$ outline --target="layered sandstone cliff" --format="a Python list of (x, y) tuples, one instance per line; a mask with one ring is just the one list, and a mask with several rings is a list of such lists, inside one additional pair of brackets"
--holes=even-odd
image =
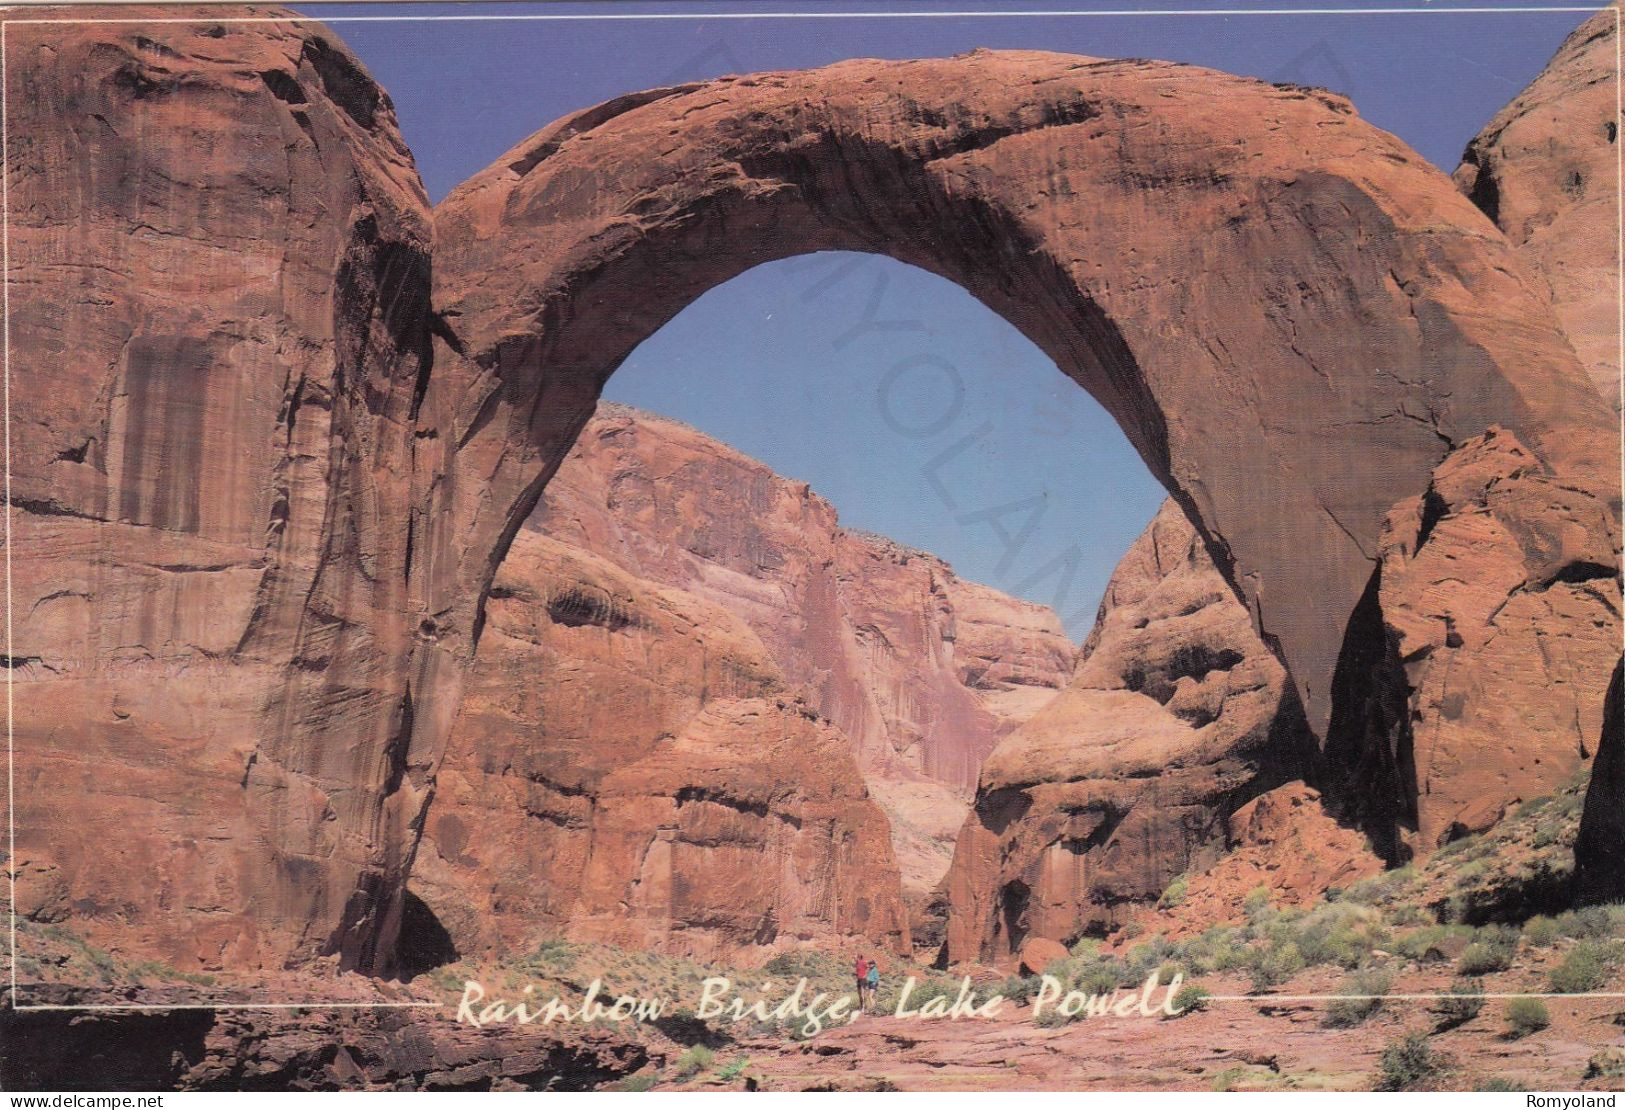
[(1175, 875), (1214, 858), (1224, 848), (1227, 818), (1248, 799), (1307, 772), (1315, 745), (1279, 661), (1257, 637), (1247, 613), (1213, 565), (1204, 544), (1178, 507), (1168, 501), (1115, 570), (1073, 681), (1061, 695), (1001, 742), (984, 765), (973, 812), (964, 825), (945, 887), (950, 912), (946, 954), (949, 961), (1009, 961), (1032, 936), (1065, 942), (1110, 930), (1160, 895)]
[(426, 784), (407, 752), (411, 479), (417, 399), (428, 364), (428, 206), (388, 98), (338, 39), (315, 22), (208, 22), (243, 10), (197, 8), (195, 21), (141, 25), (164, 9), (119, 9), (101, 23), (70, 12), (70, 20), (8, 27), (9, 331), (13, 649), (17, 912), (40, 922), (65, 920), (113, 950), (152, 952), (184, 969), (272, 966), (333, 950), (365, 963), (378, 925), (376, 896), (403, 883), (411, 802)]
[(1462, 445), (1438, 467), (1428, 490), (1391, 511), (1380, 543), (1381, 563), (1351, 624), (1339, 677), (1338, 708), (1326, 752), (1343, 813), (1364, 821), (1378, 849), (1393, 859), (1429, 852), (1456, 837), (1490, 827), (1518, 801), (1553, 792), (1590, 761), (1601, 729), (1604, 697), (1621, 636), (1619, 562), (1609, 508), (1603, 497), (1557, 478), (1514, 435), (1499, 428)]
[(759, 639), (738, 617), (694, 594), (638, 578), (591, 552), (529, 530), (518, 537), (495, 582), (479, 655), (437, 784), (436, 797), (414, 869), (413, 889), (439, 920), (459, 954), (514, 955), (551, 936), (710, 958), (735, 958), (794, 942), (852, 937), (906, 951), (909, 935), (885, 816), (867, 795), (848, 740), (788, 691)]
[(1616, 413), (1620, 409), (1618, 211), (1618, 145), (1621, 120), (1617, 95), (1617, 11), (1605, 8), (1587, 20), (1566, 40), (1537, 79), (1501, 110), (1468, 145), (1454, 177), (1461, 188), (1501, 229), (1550, 288), (1552, 304), (1566, 334), (1589, 371), (1602, 397)]
[(877, 536), (843, 529), (832, 506), (807, 487), (679, 423), (604, 404), (550, 484), (528, 527), (594, 552), (628, 573), (687, 592), (733, 614), (758, 636), (788, 687), (850, 739), (871, 790), (889, 816), (906, 887), (918, 894), (932, 888), (945, 871), (982, 762), (1000, 738), (1064, 686), (1078, 651), (1051, 610), (958, 578), (943, 560)]
[(412, 883), (462, 950), (520, 950), (549, 935), (714, 957), (848, 935), (906, 950), (905, 888), (917, 901), (942, 877), (979, 763), (998, 738), (1060, 688), (1076, 652), (1051, 611), (960, 580), (938, 558), (840, 527), (833, 507), (800, 484), (680, 423), (606, 404), (548, 488), (545, 499), (508, 554), (493, 586), (478, 656), (443, 768)]

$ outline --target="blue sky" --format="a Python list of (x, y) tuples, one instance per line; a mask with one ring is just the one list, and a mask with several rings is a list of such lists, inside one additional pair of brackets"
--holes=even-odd
[[(1113, 566), (1164, 496), (1110, 418), (1015, 329), (949, 281), (877, 256), (824, 254), (762, 266), (708, 292), (634, 352), (608, 385), (609, 398), (677, 417), (811, 485), (836, 505), (844, 522), (932, 550), (968, 576), (1057, 607), (1075, 637), (1084, 635)], [(1132, 15), (799, 20), (761, 17), (777, 9), (820, 13), (885, 10), (873, 3), (708, 5), (618, 3), (522, 5), (302, 5), (313, 16), (570, 15), (697, 13), (711, 18), (668, 20), (339, 22), (335, 27), (390, 93), (433, 201), (550, 120), (630, 90), (739, 72), (816, 66), (848, 58), (947, 56), (978, 47), (1043, 49), (1101, 56), (1163, 58), (1269, 79), (1327, 86), (1350, 97), (1365, 118), (1396, 134), (1448, 172), (1468, 139), (1539, 71), (1583, 12), (1269, 15)], [(941, 0), (913, 10), (997, 7)], [(751, 13), (749, 20), (716, 19), (726, 11)]]

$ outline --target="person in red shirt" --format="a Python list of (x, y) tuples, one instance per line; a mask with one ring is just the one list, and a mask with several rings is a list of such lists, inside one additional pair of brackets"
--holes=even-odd
[(857, 958), (854, 971), (858, 989), (858, 1006), (859, 1012), (863, 1012), (867, 1009), (868, 973), (870, 964), (866, 956), (860, 954)]

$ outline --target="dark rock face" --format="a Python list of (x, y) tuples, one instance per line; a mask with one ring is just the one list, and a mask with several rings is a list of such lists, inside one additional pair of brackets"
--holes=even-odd
[(1576, 900), (1584, 903), (1625, 902), (1625, 721), (1625, 659), (1615, 665), (1603, 713), (1601, 737), (1593, 767), (1575, 851), (1576, 873)]
[[(343, 1090), (453, 1091), (589, 1090), (637, 1070), (650, 1060), (650, 1049), (618, 1030), (567, 1025), (474, 1027), (450, 1021), (441, 1013), (406, 1010), (317, 1010), (297, 1015), (262, 1011), (221, 1012), (182, 1008), (144, 1013), (14, 1011), (8, 1001), (0, 1016), (0, 1083), (9, 1091), (320, 1091)], [(108, 999), (71, 992), (51, 996), (60, 1004), (99, 1003)]]

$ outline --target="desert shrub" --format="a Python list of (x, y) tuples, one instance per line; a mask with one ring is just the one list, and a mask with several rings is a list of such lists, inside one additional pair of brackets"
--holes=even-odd
[(1270, 890), (1266, 885), (1259, 885), (1248, 892), (1243, 901), (1243, 909), (1250, 922), (1257, 923), (1267, 916), (1270, 908), (1269, 903)]
[(1544, 915), (1536, 915), (1525, 922), (1523, 929), (1524, 939), (1533, 947), (1543, 948), (1553, 946), (1563, 934), (1555, 918)]
[(1418, 1089), (1445, 1070), (1448, 1061), (1433, 1050), (1425, 1036), (1417, 1033), (1411, 1033), (1389, 1043), (1380, 1056), (1376, 1089), (1383, 1091), (1402, 1091)]
[(1530, 1089), (1518, 1081), (1502, 1077), (1490, 1077), (1481, 1082), (1476, 1089), (1479, 1092), (1526, 1092)]
[(1441, 1031), (1457, 1027), (1476, 1018), (1482, 1010), (1484, 1004), (1482, 980), (1474, 978), (1459, 978), (1452, 983), (1449, 994), (1437, 1001), (1433, 1007), (1433, 1012), (1438, 1018), (1437, 1028)]
[(1393, 943), (1393, 950), (1404, 957), (1421, 962), (1444, 959), (1441, 953), (1448, 941), (1463, 937), (1471, 937), (1474, 931), (1468, 926), (1444, 924), (1431, 924), (1401, 934)]
[(1519, 1039), (1549, 1027), (1550, 1017), (1546, 1006), (1541, 1000), (1534, 998), (1515, 998), (1509, 1002), (1506, 1009), (1507, 1035), (1509, 1039)]
[(1205, 1001), (1210, 996), (1210, 992), (1202, 986), (1192, 983), (1187, 983), (1174, 995), (1173, 1006), (1176, 1012), (1173, 1016), (1178, 1017), (1205, 1007)]
[(1461, 952), (1461, 959), (1456, 960), (1456, 970), (1464, 975), (1486, 975), (1491, 972), (1505, 972), (1513, 963), (1513, 953), (1517, 949), (1511, 949), (1503, 944), (1494, 944), (1487, 941), (1475, 941)]
[(1066, 1025), (1073, 1019), (1055, 1009), (1046, 1009), (1036, 1020), (1036, 1024), (1043, 1028), (1053, 1028)]
[(1104, 961), (1085, 968), (1075, 983), (1076, 988), (1087, 994), (1108, 994), (1117, 989), (1124, 977), (1124, 973), (1114, 961)]
[(714, 1051), (703, 1044), (695, 1044), (686, 1049), (677, 1059), (677, 1076), (684, 1078), (709, 1069), (715, 1061)]
[(717, 1078), (724, 1082), (731, 1081), (739, 1076), (749, 1064), (749, 1057), (742, 1056), (718, 1072)]
[(1293, 942), (1289, 941), (1281, 945), (1256, 950), (1252, 977), (1253, 987), (1257, 990), (1268, 989), (1288, 980), (1305, 966), (1301, 953)]
[(1188, 881), (1183, 875), (1173, 880), (1160, 897), (1158, 903), (1159, 908), (1167, 909), (1176, 907), (1184, 903), (1188, 890)]
[(1576, 945), (1565, 957), (1559, 965), (1552, 969), (1549, 976), (1552, 990), (1559, 993), (1582, 993), (1597, 990), (1606, 982), (1610, 964), (1610, 951), (1604, 943), (1593, 940), (1585, 940)]
[(1625, 1047), (1611, 1046), (1600, 1049), (1589, 1058), (1587, 1070), (1583, 1077), (1587, 1079), (1601, 1078), (1614, 1079), (1625, 1078)]
[(1565, 936), (1575, 939), (1596, 938), (1610, 936), (1613, 924), (1612, 916), (1606, 906), (1590, 906), (1579, 910), (1565, 912), (1557, 918), (1557, 925)]
[(1040, 978), (1033, 976), (1009, 976), (992, 991), (1019, 1005), (1026, 1005), (1037, 994), (1040, 984)]
[(1370, 968), (1359, 971), (1349, 978), (1339, 993), (1344, 996), (1330, 1002), (1323, 1017), (1323, 1024), (1335, 1028), (1347, 1028), (1359, 1025), (1383, 1007), (1382, 997), (1391, 990), (1392, 976), (1385, 970)]
[(1372, 950), (1387, 943), (1388, 935), (1380, 913), (1371, 907), (1357, 904), (1321, 905), (1306, 915), (1294, 919), (1283, 915), (1283, 925), (1276, 930), (1277, 935), (1292, 939), (1307, 965), (1335, 964), (1351, 970), (1359, 966)]
[(1069, 948), (1070, 953), (1074, 958), (1089, 959), (1095, 958), (1098, 954), (1100, 946), (1100, 942), (1097, 938), (1085, 936), (1078, 939)]

